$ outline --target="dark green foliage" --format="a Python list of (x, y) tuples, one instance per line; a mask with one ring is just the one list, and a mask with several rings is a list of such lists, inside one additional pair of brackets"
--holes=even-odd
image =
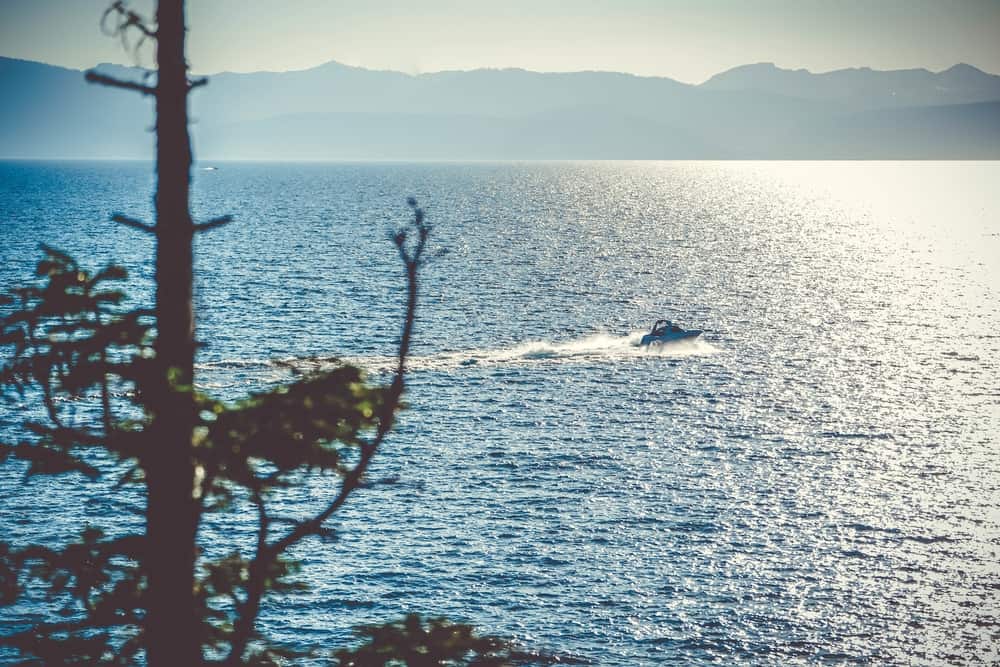
[(100, 529), (88, 528), (83, 531), (80, 541), (57, 550), (35, 545), (12, 551), (7, 544), (0, 546), (2, 586), (9, 595), (4, 601), (9, 604), (17, 600), (21, 591), (19, 577), (26, 585), (39, 584), (46, 586), (45, 594), (65, 620), (38, 624), (26, 629), (3, 636), (2, 642), (16, 648), (27, 658), (26, 664), (131, 664), (141, 647), (142, 597), (145, 582), (141, 567), (144, 537), (136, 535), (107, 540)]
[[(70, 256), (43, 245), (44, 257), (38, 264), (36, 274), (40, 282), (0, 296), (0, 304), (6, 313), (0, 320), (0, 347), (4, 360), (0, 368), (0, 390), (6, 398), (14, 394), (23, 400), (29, 392), (43, 404), (48, 423), (33, 420), (25, 423), (26, 439), (15, 443), (0, 443), (0, 459), (17, 458), (28, 462), (26, 476), (79, 472), (92, 479), (99, 476), (99, 470), (81, 458), (82, 451), (100, 446), (127, 458), (137, 455), (133, 445), (134, 423), (114, 418), (111, 396), (135, 392), (152, 356), (152, 317), (147, 309), (123, 310), (124, 293), (112, 285), (128, 277), (123, 267), (111, 265), (93, 274), (80, 268)], [(98, 404), (103, 415), (97, 420), (81, 419), (77, 407), (88, 400)]]
[(516, 649), (511, 642), (492, 636), (476, 636), (473, 626), (451, 622), (444, 618), (422, 619), (418, 614), (410, 614), (398, 621), (379, 625), (363, 625), (355, 628), (355, 635), (364, 641), (353, 649), (339, 649), (334, 652), (334, 667), (503, 667), (565, 664), (582, 665), (590, 663), (582, 659), (539, 652), (529, 652)]
[[(226, 480), (261, 489), (278, 484), (286, 473), (302, 468), (342, 472), (340, 451), (333, 443), (358, 446), (360, 431), (376, 425), (376, 413), (383, 404), (385, 389), (367, 386), (358, 368), (344, 366), (329, 372), (309, 376), (290, 386), (283, 386), (266, 393), (255, 394), (231, 407), (200, 396), (201, 417), (207, 430), (198, 450), (209, 478)], [(255, 470), (264, 462), (269, 463), (273, 472), (265, 478), (255, 478)]]
[(360, 626), (355, 633), (366, 641), (359, 647), (353, 650), (342, 649), (335, 652), (335, 665), (342, 667), (432, 667), (462, 665), (481, 667), (496, 667), (512, 664), (507, 645), (503, 641), (490, 637), (476, 637), (471, 626), (451, 623), (442, 618), (429, 619), (425, 622), (415, 613), (400, 621), (381, 625)]

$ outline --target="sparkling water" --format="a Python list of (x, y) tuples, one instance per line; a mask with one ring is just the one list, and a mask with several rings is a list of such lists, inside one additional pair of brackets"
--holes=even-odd
[[(354, 624), (390, 620), (407, 611), (444, 615), (542, 649), (601, 665), (874, 663), (977, 665), (1000, 660), (1000, 204), (998, 163), (598, 162), (593, 163), (211, 164), (195, 171), (194, 208), (199, 220), (232, 212), (236, 221), (197, 239), (198, 372), (201, 388), (231, 400), (288, 376), (286, 361), (308, 370), (345, 358), (385, 377), (401, 322), (403, 277), (386, 232), (407, 218), (406, 196), (416, 196), (435, 226), (432, 247), (443, 252), (425, 268), (407, 411), (379, 455), (370, 480), (339, 516), (335, 544), (304, 543), (298, 551), (311, 592), (270, 599), (260, 625), (274, 637), (299, 645), (344, 646)], [(113, 211), (149, 220), (153, 174), (144, 163), (0, 163), (0, 278), (5, 289), (30, 275), (41, 241), (75, 253), (91, 266), (116, 258), (132, 270), (134, 302), (150, 299), (151, 239), (106, 221)], [(122, 530), (141, 526), (140, 499), (67, 477), (22, 483), (16, 464), (0, 467), (2, 526), (8, 540), (66, 539), (88, 522)], [(635, 343), (659, 317), (705, 331), (699, 339), (647, 351)], [(205, 525), (208, 548), (249, 537), (256, 519), (244, 508)], [(281, 501), (284, 516), (304, 517), (333, 492), (328, 485), (310, 480)], [(0, 408), (0, 434), (9, 438), (30, 406)], [(29, 602), (0, 611), (3, 625), (29, 620), (41, 608)]]

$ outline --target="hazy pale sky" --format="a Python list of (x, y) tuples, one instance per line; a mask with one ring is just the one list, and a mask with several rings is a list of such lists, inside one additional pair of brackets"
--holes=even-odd
[[(498, 1), (458, 0), (189, 0), (189, 60), (195, 72), (305, 69), (331, 60), (374, 69), (392, 69), (413, 73), (488, 67), (517, 67), (541, 71), (608, 70), (664, 76), (695, 84), (736, 65), (768, 61), (783, 67), (817, 71), (864, 66), (880, 69), (923, 67), (937, 71), (962, 61), (1000, 74), (1000, 0), (512, 0)], [(0, 0), (0, 55), (81, 68), (104, 62), (135, 64), (135, 59), (116, 41), (101, 34), (97, 21), (110, 0)], [(149, 16), (152, 0), (132, 0), (131, 7)], [(152, 64), (151, 48), (139, 52), (139, 64)]]

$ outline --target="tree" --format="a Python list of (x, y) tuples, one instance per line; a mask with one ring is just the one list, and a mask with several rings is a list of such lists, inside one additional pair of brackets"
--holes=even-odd
[[(109, 7), (102, 21), (117, 36), (135, 33), (156, 42), (156, 83), (118, 80), (91, 70), (86, 80), (154, 97), (156, 112), (156, 184), (154, 225), (116, 214), (113, 219), (155, 238), (155, 303), (152, 308), (125, 308), (121, 282), (128, 278), (125, 269), (113, 264), (91, 273), (71, 257), (45, 245), (34, 284), (11, 291), (0, 299), (0, 346), (5, 352), (0, 381), (4, 394), (39, 400), (46, 418), (27, 421), (21, 441), (0, 444), (0, 459), (17, 459), (26, 467), (26, 480), (46, 474), (102, 475), (94, 459), (106, 453), (119, 462), (117, 482), (145, 488), (145, 533), (111, 536), (96, 528), (84, 529), (78, 542), (60, 547), (0, 544), (0, 603), (13, 604), (34, 587), (43, 587), (62, 618), (4, 631), (0, 643), (16, 649), (26, 664), (130, 664), (144, 661), (147, 665), (273, 664), (302, 655), (263, 638), (255, 623), (268, 591), (294, 590), (296, 565), (284, 555), (297, 542), (329, 535), (328, 521), (362, 483), (367, 467), (392, 428), (402, 398), (418, 300), (418, 275), (431, 229), (417, 203), (410, 198), (411, 220), (391, 235), (405, 272), (407, 296), (394, 373), (387, 386), (371, 385), (360, 369), (346, 365), (300, 377), (290, 384), (251, 395), (230, 405), (196, 389), (194, 365), (196, 351), (192, 246), (195, 235), (231, 221), (228, 215), (196, 225), (189, 210), (191, 152), (186, 105), (190, 91), (207, 81), (187, 76), (184, 0), (159, 0), (154, 26), (118, 0)], [(340, 650), (334, 659), (340, 664), (504, 664), (516, 658), (500, 640), (476, 637), (468, 626), (410, 616), (405, 621), (358, 630), (369, 642), (355, 650)], [(252, 554), (236, 550), (214, 561), (198, 558), (201, 523), (244, 496), (257, 513), (257, 534)], [(269, 510), (275, 494), (308, 474), (336, 475), (340, 484), (321, 511), (303, 521), (283, 522)], [(74, 401), (94, 401), (99, 417), (88, 420), (64, 408)]]

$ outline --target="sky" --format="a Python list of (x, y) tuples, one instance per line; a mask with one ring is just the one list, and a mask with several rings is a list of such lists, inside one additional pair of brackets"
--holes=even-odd
[[(606, 70), (667, 77), (698, 84), (720, 71), (748, 63), (773, 62), (782, 67), (818, 71), (867, 66), (876, 69), (926, 68), (936, 72), (963, 61), (991, 73), (1000, 73), (1000, 0), (512, 0), (498, 1), (459, 0), (188, 0), (189, 61), (195, 73), (302, 70), (331, 60), (372, 69), (391, 69), (414, 74), (445, 70), (515, 67), (538, 71)], [(152, 65), (153, 51), (147, 46), (135, 54), (99, 31), (98, 21), (109, 0), (0, 0), (0, 55), (83, 69), (101, 62)], [(131, 0), (132, 8), (150, 16), (153, 0)]]

